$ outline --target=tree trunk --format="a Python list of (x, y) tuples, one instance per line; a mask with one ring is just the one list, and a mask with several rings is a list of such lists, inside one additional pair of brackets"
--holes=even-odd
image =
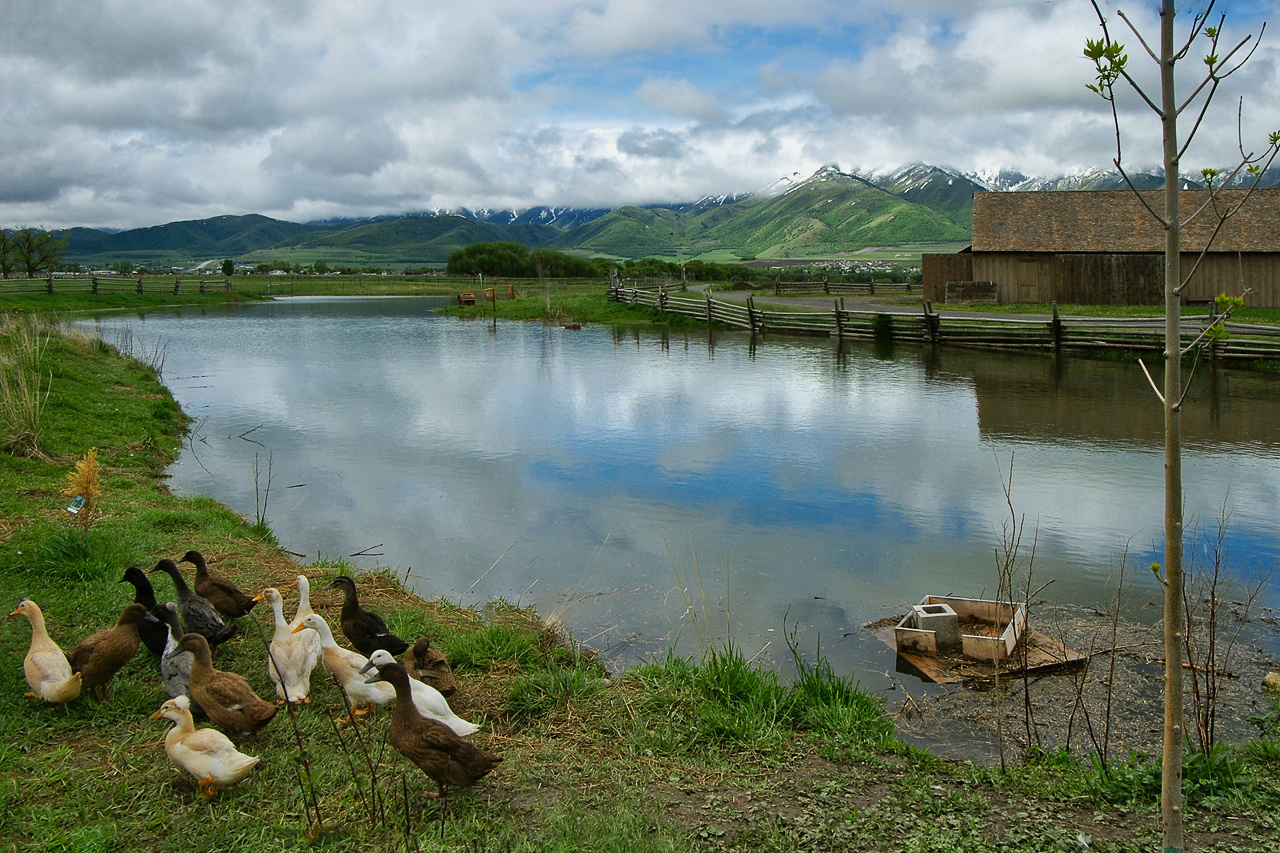
[(1183, 846), (1182, 778), (1184, 726), (1183, 707), (1183, 583), (1182, 566), (1183, 520), (1180, 432), (1181, 366), (1180, 310), (1180, 189), (1176, 101), (1174, 85), (1174, 25), (1175, 9), (1173, 0), (1163, 0), (1161, 11), (1161, 52), (1160, 56), (1165, 187), (1165, 369), (1164, 394), (1165, 438), (1165, 589), (1164, 611), (1165, 655), (1164, 728), (1162, 778), (1162, 816), (1164, 853), (1181, 853)]

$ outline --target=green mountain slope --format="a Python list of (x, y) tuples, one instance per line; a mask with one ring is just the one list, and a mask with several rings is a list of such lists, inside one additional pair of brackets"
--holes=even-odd
[(273, 248), (321, 248), (330, 247), (357, 250), (371, 255), (410, 258), (420, 263), (443, 263), (451, 252), (479, 242), (511, 241), (534, 247), (545, 245), (562, 232), (551, 226), (528, 224), (503, 225), (476, 221), (454, 215), (404, 217), (361, 225), (334, 232), (304, 234), (276, 244)]
[(273, 245), (301, 234), (312, 233), (323, 226), (298, 224), (254, 214), (241, 216), (226, 215), (200, 220), (183, 221), (111, 234), (90, 229), (70, 229), (63, 234), (68, 238), (67, 258), (107, 255), (128, 256), (142, 258), (170, 253), (189, 258), (202, 258), (212, 256), (235, 256)]

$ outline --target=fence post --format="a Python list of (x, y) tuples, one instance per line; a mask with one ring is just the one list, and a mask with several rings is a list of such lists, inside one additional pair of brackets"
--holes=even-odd
[(713, 303), (712, 298), (709, 292), (704, 291), (706, 310), (706, 321), (710, 324), (713, 319)]
[(225, 292), (229, 293), (232, 292), (232, 279), (229, 277), (225, 279)]
[(181, 283), (180, 279), (175, 279), (175, 283), (173, 292), (176, 296), (179, 292)]
[(843, 335), (843, 320), (842, 316), (843, 304), (843, 296), (834, 301), (834, 312), (836, 335), (837, 339), (842, 339)]
[(51, 272), (47, 277), (46, 284), (46, 288), (47, 294), (51, 295), (54, 293), (53, 282), (53, 277)]
[(658, 310), (662, 312), (667, 312), (667, 294), (665, 289), (665, 285), (660, 285), (658, 297)]
[(1062, 330), (1062, 326), (1056, 301), (1052, 303), (1052, 310), (1051, 329), (1053, 345), (1055, 352), (1059, 351), (1061, 343)]
[(875, 282), (873, 277), (869, 284), (869, 295), (875, 296), (875, 289)]
[(94, 295), (99, 293), (99, 284), (98, 279), (96, 275), (91, 276), (91, 291)]
[(932, 311), (931, 301), (924, 301), (924, 318), (926, 329), (926, 337), (930, 343), (937, 343), (940, 336), (940, 317)]
[(136, 291), (139, 295), (143, 293), (143, 282), (142, 278), (138, 278), (136, 285)]
[(758, 330), (756, 315), (756, 310), (754, 301), (754, 297), (748, 297), (747, 301), (748, 317), (748, 325), (750, 330), (754, 335)]

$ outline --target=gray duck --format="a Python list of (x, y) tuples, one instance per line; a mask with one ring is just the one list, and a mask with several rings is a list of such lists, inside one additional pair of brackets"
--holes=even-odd
[(404, 655), (403, 664), (410, 678), (416, 679), (434, 687), (445, 697), (451, 697), (457, 690), (457, 684), (444, 653), (431, 647), (429, 637), (420, 637)]
[(278, 706), (259, 697), (245, 678), (235, 673), (213, 669), (208, 641), (201, 634), (188, 632), (179, 639), (178, 648), (193, 653), (193, 661), (190, 673), (189, 686), (191, 698), (198, 703), (210, 720), (225, 730), (252, 735), (268, 724), (276, 715)]
[(194, 586), (196, 592), (206, 598), (224, 618), (234, 619), (248, 614), (257, 603), (256, 599), (243, 592), (229, 579), (224, 576), (209, 572), (205, 559), (200, 551), (190, 550), (177, 562), (189, 562), (195, 567)]
[(388, 682), (395, 688), (396, 700), (389, 730), (389, 739), (393, 746), (437, 784), (437, 790), (431, 797), (446, 797), (448, 785), (471, 786), (494, 769), (503, 759), (472, 744), (456, 734), (450, 727), (439, 721), (421, 715), (414, 704), (410, 679), (403, 666), (398, 663), (390, 662), (379, 666), (377, 674), (365, 680), (370, 683), (380, 681)]
[(169, 575), (175, 585), (178, 609), (182, 624), (186, 631), (197, 633), (205, 637), (211, 647), (225, 641), (235, 634), (239, 627), (237, 623), (225, 624), (218, 612), (208, 600), (188, 587), (176, 563), (169, 559), (165, 558), (160, 560), (150, 573), (161, 571)]
[(385, 650), (394, 655), (401, 655), (410, 647), (408, 642), (391, 633), (382, 617), (376, 613), (364, 609), (359, 602), (354, 578), (340, 574), (324, 589), (329, 590), (343, 590), (344, 601), (341, 613), (341, 626), (346, 637), (359, 652), (367, 657), (380, 649)]
[[(148, 614), (145, 606), (135, 602), (125, 607), (115, 625), (97, 632), (80, 642), (72, 652), (69, 659), (73, 671), (81, 674), (82, 686), (89, 689), (96, 699), (103, 702), (107, 701), (107, 686), (112, 678), (136, 653), (140, 645), (140, 640), (137, 625)], [(101, 697), (97, 690), (102, 687)]]

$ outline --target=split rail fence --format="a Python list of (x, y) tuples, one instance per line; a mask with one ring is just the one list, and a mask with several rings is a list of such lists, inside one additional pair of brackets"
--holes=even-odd
[[(1056, 304), (1052, 318), (941, 317), (926, 300), (921, 310), (846, 309), (842, 297), (828, 310), (768, 310), (757, 306), (754, 297), (748, 297), (744, 303), (653, 288), (613, 286), (608, 291), (612, 300), (640, 305), (760, 334), (813, 335), (845, 339), (886, 340), (994, 349), (1075, 351), (1124, 350), (1164, 352), (1164, 318), (1094, 318), (1058, 316)], [(1229, 336), (1212, 344), (1210, 351), (1214, 357), (1237, 360), (1280, 359), (1280, 327), (1229, 322), (1224, 323)], [(1206, 316), (1183, 317), (1181, 336), (1184, 348), (1201, 338), (1210, 322)]]
[(232, 279), (188, 279), (174, 278), (171, 285), (168, 280), (96, 276), (55, 276), (42, 279), (12, 279), (0, 280), (0, 295), (9, 294), (42, 293), (50, 294), (65, 293), (146, 292), (178, 294), (182, 292), (192, 292), (207, 293), (232, 291)]

